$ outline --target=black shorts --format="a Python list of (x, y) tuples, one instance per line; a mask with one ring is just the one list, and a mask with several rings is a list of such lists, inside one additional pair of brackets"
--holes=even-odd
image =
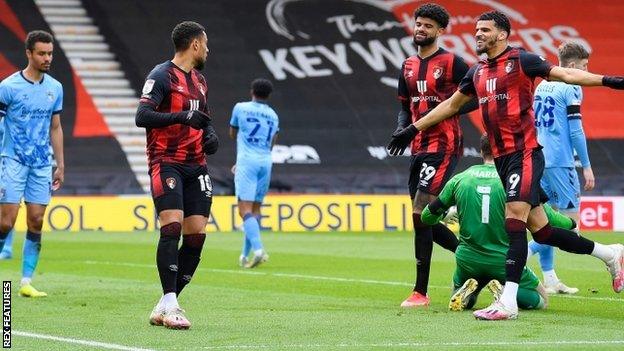
[(151, 180), (151, 191), (157, 214), (164, 210), (176, 209), (184, 211), (184, 217), (195, 215), (209, 216), (212, 202), (212, 197), (213, 187), (205, 165), (189, 165), (169, 163), (160, 163), (151, 166), (149, 172)]
[(506, 202), (520, 201), (528, 203), (533, 207), (537, 206), (541, 203), (546, 202), (548, 198), (540, 185), (540, 181), (544, 171), (545, 163), (543, 153), (541, 147), (538, 148), (522, 150), (509, 154), (495, 158), (495, 163), (497, 171), (501, 180), (504, 185), (506, 194)]
[(410, 175), (408, 185), (411, 198), (414, 200), (417, 190), (420, 190), (426, 193), (437, 196), (443, 187), (451, 177), (457, 165), (458, 159), (458, 155), (454, 154), (440, 153), (426, 153), (422, 152), (411, 156), (410, 171)]

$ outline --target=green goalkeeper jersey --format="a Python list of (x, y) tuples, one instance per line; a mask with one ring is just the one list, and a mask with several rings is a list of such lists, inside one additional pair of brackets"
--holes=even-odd
[[(457, 258), (464, 258), (486, 263), (497, 264), (504, 261), (509, 247), (509, 242), (505, 228), (505, 217), (504, 213), (506, 197), (502, 183), (493, 164), (474, 165), (463, 172), (456, 175), (448, 182), (439, 195), (439, 199), (446, 209), (454, 205), (457, 205), (460, 227), (460, 243), (456, 252)], [(573, 220), (553, 210), (549, 207), (544, 206), (551, 225), (568, 229), (574, 227)], [(442, 217), (432, 214), (427, 206), (422, 215), (423, 222), (430, 224), (436, 223)]]

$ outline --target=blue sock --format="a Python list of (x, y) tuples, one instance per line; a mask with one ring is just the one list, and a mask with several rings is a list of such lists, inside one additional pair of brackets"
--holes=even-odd
[(249, 255), (251, 248), (251, 244), (246, 235), (245, 234), (244, 239), (243, 246), (241, 254), (242, 256), (246, 257)]
[(539, 255), (540, 266), (543, 271), (551, 271), (554, 267), (554, 247), (550, 246), (551, 245), (540, 244), (532, 240), (529, 244), (530, 250), (534, 253), (538, 253)]
[(41, 249), (41, 233), (34, 233), (27, 230), (23, 251), (23, 263), (22, 274), (24, 278), (32, 278), (34, 272), (38, 262)]
[(260, 238), (260, 229), (259, 224), (256, 218), (250, 212), (244, 216), (243, 226), (246, 238), (250, 242), (251, 248), (255, 251), (263, 248)]
[(1, 252), (10, 256), (11, 254), (12, 256), (12, 249), (14, 233), (14, 229), (11, 229), (11, 230), (8, 235), (4, 241), (4, 245), (2, 249), (1, 248)]
[(0, 251), (4, 251), (4, 248), (8, 241), (8, 245), (11, 246), (12, 242), (12, 235), (14, 231), (15, 230), (11, 229), (12, 230), (7, 233), (0, 232)]
[[(538, 243), (533, 240), (532, 240), (528, 243), (528, 247), (530, 251), (531, 251), (533, 255), (539, 253), (541, 250), (543, 245)], [(527, 259), (529, 258), (531, 257), (527, 257)]]
[(539, 253), (539, 259), (542, 272), (546, 272), (550, 271), (554, 269), (554, 247), (549, 245), (544, 245)]

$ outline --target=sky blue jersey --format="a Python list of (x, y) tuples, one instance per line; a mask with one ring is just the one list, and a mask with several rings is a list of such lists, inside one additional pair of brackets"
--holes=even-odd
[[(2, 147), (2, 143), (4, 132), (4, 118), (0, 118), (0, 153), (1, 155)], [(2, 114), (1, 110), (0, 113), (1, 114)]]
[(232, 127), (238, 128), (237, 143), (237, 164), (241, 161), (246, 161), (271, 162), (271, 147), (272, 139), (279, 130), (279, 120), (275, 111), (266, 103), (255, 101), (237, 103), (234, 107), (230, 123)]
[(585, 136), (582, 128), (580, 107), (583, 96), (580, 86), (572, 85), (561, 82), (553, 82), (543, 81), (536, 87), (534, 100), (535, 122), (537, 130), (539, 144), (543, 146), (546, 168), (559, 167), (574, 167), (574, 152), (575, 149), (584, 168), (590, 166)]
[(21, 71), (13, 74), (0, 83), (0, 116), (3, 120), (4, 128), (4, 135), (2, 139), (1, 155), (14, 159), (27, 166), (37, 168), (51, 165), (50, 135), (51, 117), (62, 112), (63, 93), (62, 84), (47, 74), (44, 74), (42, 80), (37, 83), (27, 80)]

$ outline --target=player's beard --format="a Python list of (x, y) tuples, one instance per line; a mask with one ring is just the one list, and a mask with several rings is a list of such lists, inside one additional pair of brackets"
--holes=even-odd
[(47, 64), (43, 63), (39, 65), (38, 70), (38, 71), (42, 73), (46, 73), (49, 72), (51, 65), (50, 63)]
[(417, 46), (428, 46), (434, 43), (437, 38), (435, 37), (426, 37), (425, 39), (418, 41), (414, 36), (413, 39), (413, 43)]
[(205, 65), (205, 60), (202, 60), (200, 59), (196, 61), (194, 66), (195, 68), (196, 69), (200, 71), (203, 70), (203, 69)]
[(486, 40), (488, 39), (483, 39), (484, 42), (482, 47), (480, 49), (477, 45), (476, 49), (476, 53), (479, 55), (483, 54), (488, 52), (488, 50), (495, 46), (496, 40), (497, 39)]

